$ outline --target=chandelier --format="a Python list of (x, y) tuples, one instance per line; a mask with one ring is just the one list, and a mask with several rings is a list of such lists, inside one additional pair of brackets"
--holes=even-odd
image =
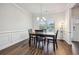
[(37, 17), (37, 21), (46, 21), (46, 19), (43, 15), (42, 12), (43, 8), (42, 10), (42, 4), (40, 4), (40, 13), (41, 11), (40, 17)]

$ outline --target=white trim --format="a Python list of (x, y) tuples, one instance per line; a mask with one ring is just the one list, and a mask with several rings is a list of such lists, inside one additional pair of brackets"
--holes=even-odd
[(9, 47), (22, 41), (26, 39), (21, 39), (23, 40), (20, 40), (16, 42), (14, 42), (10, 44), (5, 45), (1, 48), (0, 49), (1, 50), (2, 50)]

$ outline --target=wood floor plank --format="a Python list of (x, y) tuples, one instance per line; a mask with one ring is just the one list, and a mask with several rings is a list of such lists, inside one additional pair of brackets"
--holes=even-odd
[(39, 48), (37, 48), (33, 45), (30, 47), (29, 48), (28, 40), (24, 40), (24, 41), (18, 43), (14, 45), (0, 51), (0, 55), (72, 55), (72, 47), (71, 49), (70, 44), (69, 46), (66, 42), (58, 40), (58, 50), (57, 48), (55, 54), (53, 51), (53, 44), (51, 42), (49, 45), (48, 51), (46, 45), (45, 46), (43, 49)]

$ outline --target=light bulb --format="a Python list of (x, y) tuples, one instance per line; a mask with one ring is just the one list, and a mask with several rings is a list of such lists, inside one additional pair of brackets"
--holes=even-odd
[(43, 19), (40, 20), (43, 21)]
[(41, 18), (37, 17), (37, 21), (39, 21), (39, 19)]
[(46, 18), (44, 17), (41, 18), (45, 21), (46, 21)]

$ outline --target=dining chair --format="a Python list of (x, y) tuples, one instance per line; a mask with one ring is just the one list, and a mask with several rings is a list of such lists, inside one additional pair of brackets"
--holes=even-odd
[(43, 32), (43, 30), (35, 30), (36, 33)]
[(58, 48), (57, 39), (58, 34), (58, 30), (57, 30), (55, 38), (56, 48)]
[(48, 29), (43, 29), (43, 32), (46, 32), (47, 30)]
[[(41, 41), (42, 43), (42, 49), (44, 47), (45, 43), (45, 37), (41, 36), (43, 35), (38, 35), (36, 41), (38, 44), (38, 49), (40, 46)], [(43, 33), (45, 31), (41, 30), (35, 30), (35, 33)]]
[(50, 42), (51, 43), (55, 44), (55, 48), (53, 49), (58, 48), (57, 39), (58, 33), (58, 29), (56, 32), (56, 36), (55, 34), (54, 38), (49, 38), (51, 37), (46, 38), (47, 40), (47, 48)]
[[(31, 40), (34, 44), (34, 46), (36, 41), (35, 40), (36, 37), (32, 35), (31, 36), (30, 38)], [(32, 29), (28, 29), (28, 32), (29, 34), (32, 33)]]

